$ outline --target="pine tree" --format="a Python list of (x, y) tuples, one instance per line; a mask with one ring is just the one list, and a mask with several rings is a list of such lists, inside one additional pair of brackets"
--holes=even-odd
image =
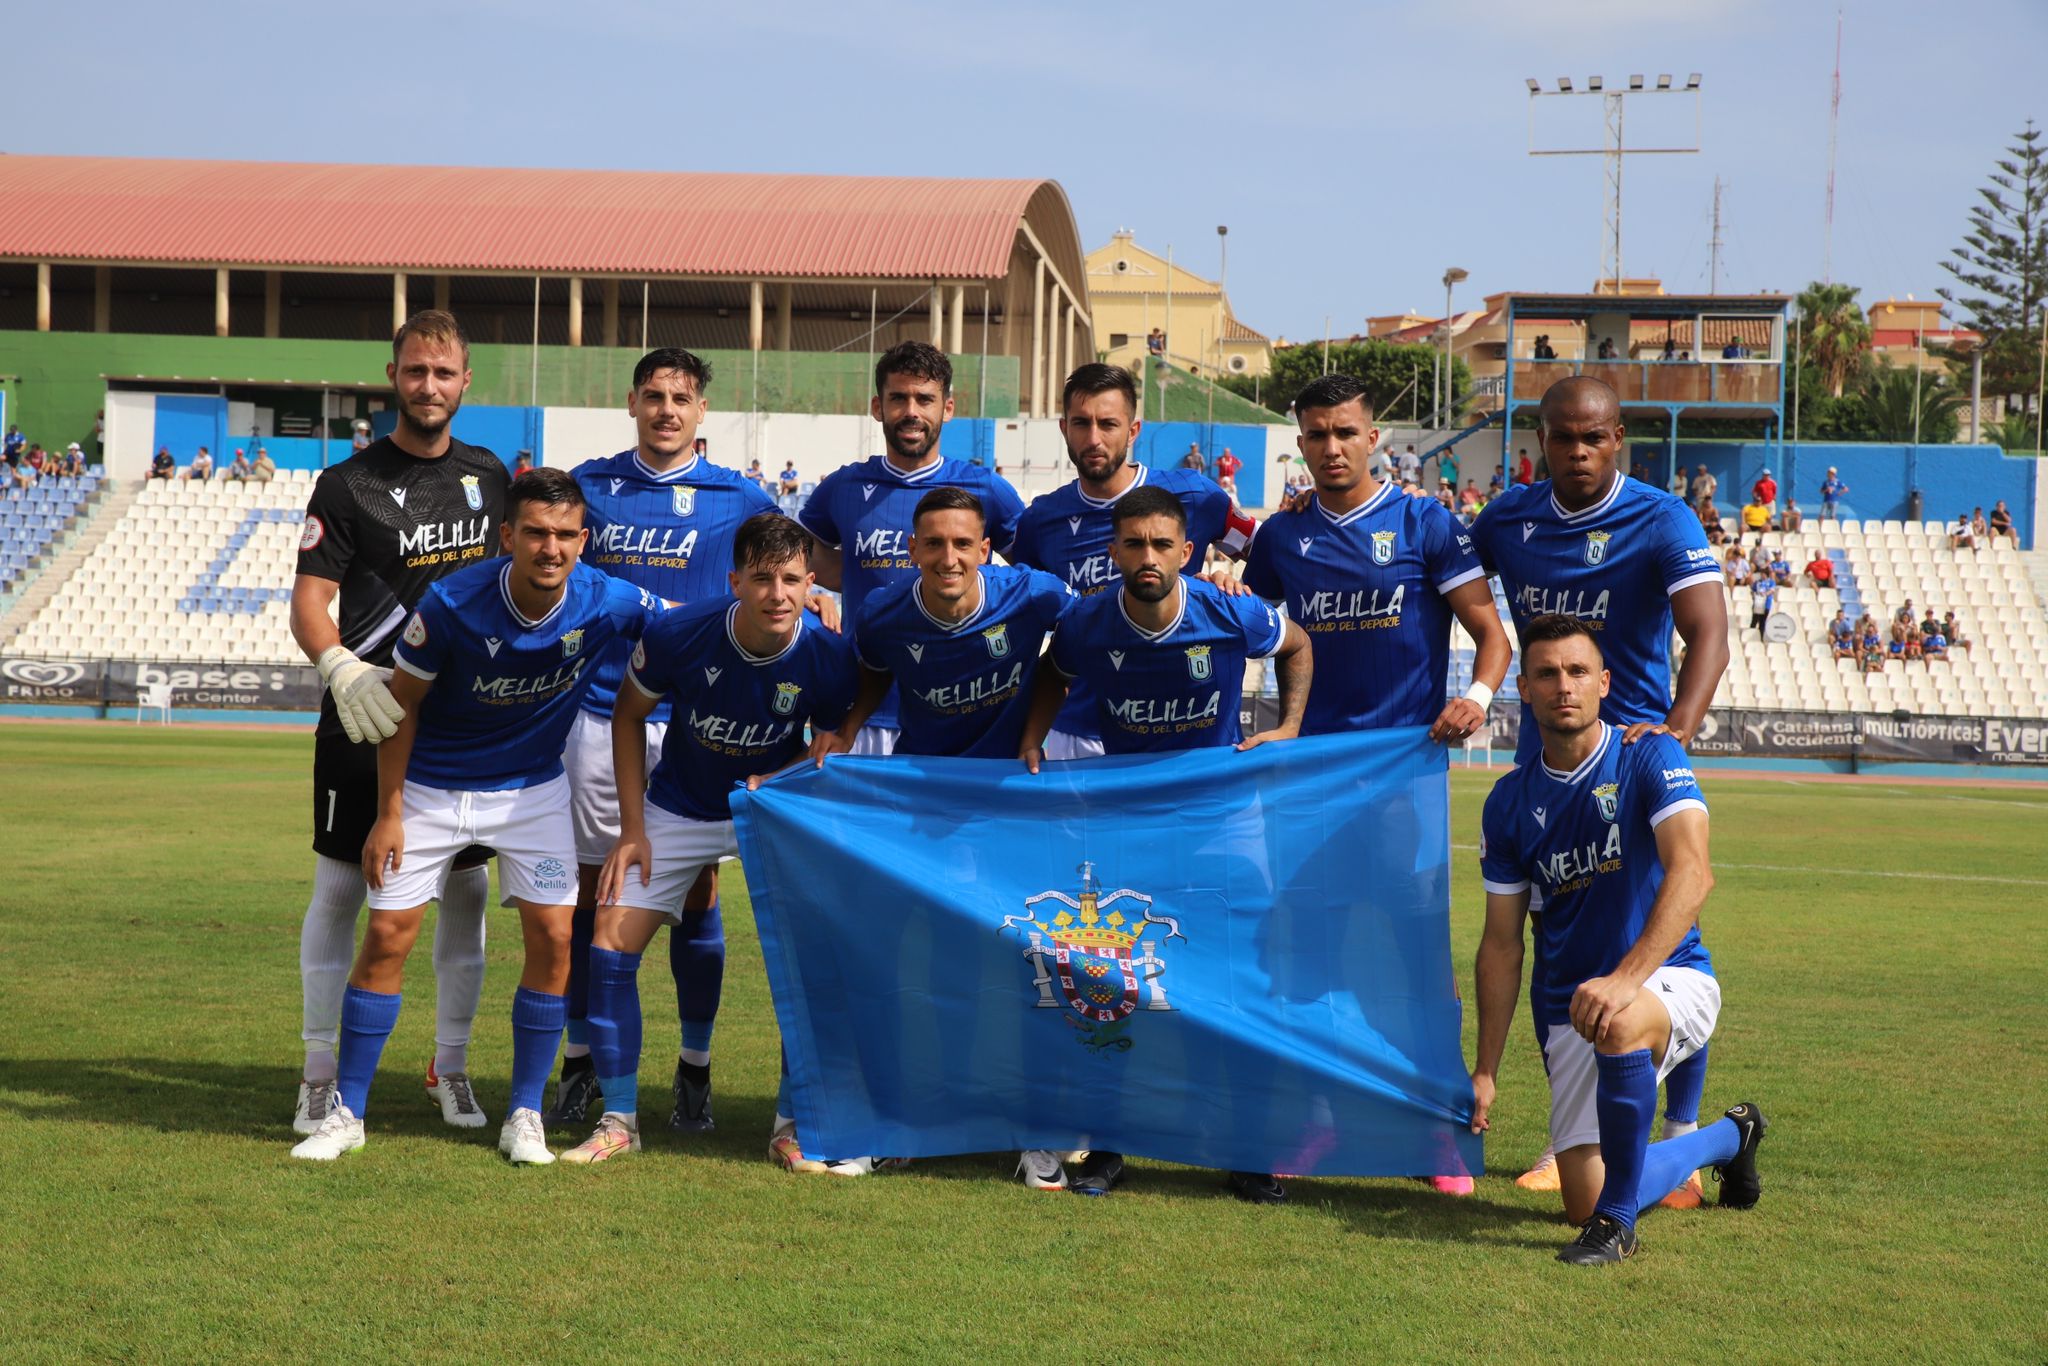
[(2031, 118), (1979, 193), (1980, 201), (1970, 209), (1964, 242), (1942, 266), (1958, 281), (1960, 289), (1940, 288), (1940, 297), (1964, 311), (1967, 325), (1985, 337), (1984, 380), (1989, 393), (2033, 396), (2040, 360), (2041, 307), (2048, 298), (2048, 148)]

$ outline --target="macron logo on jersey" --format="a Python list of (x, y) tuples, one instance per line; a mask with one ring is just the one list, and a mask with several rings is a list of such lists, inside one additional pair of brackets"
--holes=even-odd
[(1124, 653), (1120, 651), (1109, 651), (1108, 656), (1114, 668), (1120, 671), (1124, 657)]
[(1300, 551), (1305, 555), (1314, 543), (1314, 538), (1310, 536), (1299, 538), (1298, 543)]
[(1540, 828), (1547, 828), (1547, 812), (1545, 807), (1537, 806), (1531, 811)]
[(722, 669), (717, 667), (706, 667), (704, 671), (706, 679), (707, 685), (714, 684), (722, 673)]
[(1070, 530), (1070, 534), (1078, 535), (1083, 519), (1078, 516), (1068, 517)]
[(502, 643), (501, 638), (486, 638), (485, 642), (490, 656), (494, 658), (498, 653)]
[(913, 660), (913, 661), (921, 663), (924, 646), (921, 644), (909, 644), (907, 648)]
[(394, 488), (389, 491), (396, 504), (402, 508), (404, 506), (406, 495), (406, 490), (402, 488)]
[(1524, 522), (1522, 529), (1522, 539), (1526, 542), (1532, 535), (1536, 528), (1534, 523), (1530, 522)]
[(612, 478), (609, 480), (611, 493), (616, 495), (622, 486), (623, 482), (622, 478)]
[(875, 490), (876, 486), (871, 484), (866, 484), (862, 486), (864, 502), (871, 500), (873, 494)]

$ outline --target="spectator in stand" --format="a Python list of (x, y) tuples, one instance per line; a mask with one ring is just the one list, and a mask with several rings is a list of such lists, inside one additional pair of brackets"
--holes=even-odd
[(1837, 467), (1829, 467), (1820, 489), (1821, 507), (1821, 516), (1825, 519), (1834, 519), (1838, 516), (1840, 498), (1849, 491), (1849, 486), (1839, 478)]
[(744, 476), (766, 492), (769, 481), (768, 477), (758, 457), (751, 460)]
[(1961, 634), (1960, 624), (1953, 610), (1944, 613), (1942, 628), (1942, 634), (1949, 648), (1958, 648), (1968, 653), (1971, 649), (1972, 642)]
[(1468, 478), (1459, 494), (1459, 514), (1468, 524), (1476, 516), (1482, 501), (1482, 494), (1476, 485)]
[(1668, 336), (1659, 357), (1660, 363), (1674, 363), (1677, 358), (1677, 352), (1675, 338)]
[(1147, 348), (1148, 354), (1154, 357), (1164, 356), (1167, 341), (1161, 328), (1153, 327), (1147, 336)]
[(1749, 563), (1738, 547), (1731, 546), (1727, 549), (1723, 564), (1724, 580), (1729, 587), (1736, 588), (1746, 586), (1753, 577)]
[(1750, 624), (1761, 636), (1770, 613), (1774, 610), (1777, 590), (1777, 584), (1767, 575), (1758, 575), (1750, 585), (1752, 615)]
[(1668, 491), (1682, 500), (1692, 502), (1689, 496), (1690, 482), (1682, 464), (1674, 461), (1672, 474), (1667, 486)]
[(80, 443), (72, 442), (67, 448), (59, 463), (58, 474), (77, 477), (83, 474), (86, 468), (86, 459)]
[(785, 497), (794, 497), (800, 493), (801, 478), (792, 458), (788, 458), (778, 477), (779, 494)]
[(266, 448), (258, 446), (252, 468), (251, 481), (262, 483), (270, 482), (277, 473), (275, 462), (269, 455)]
[(1608, 361), (1615, 360), (1617, 356), (1615, 345), (1611, 338), (1602, 338), (1598, 344), (1597, 353), (1597, 360)]
[(1387, 450), (1376, 445), (1367, 455), (1368, 472), (1376, 482), (1394, 482), (1394, 466), (1392, 458)]
[(1394, 464), (1399, 480), (1404, 484), (1419, 484), (1421, 469), (1421, 462), (1413, 446), (1409, 445), (1394, 457)]
[(1536, 336), (1532, 358), (1538, 360), (1557, 360), (1557, 354), (1547, 334)]
[(1219, 483), (1234, 488), (1235, 475), (1241, 471), (1243, 462), (1233, 454), (1229, 447), (1225, 447), (1217, 459), (1217, 479)]
[(1780, 520), (1781, 529), (1788, 533), (1794, 533), (1800, 531), (1803, 525), (1803, 513), (1793, 498), (1788, 494)]
[(516, 454), (513, 472), (515, 478), (530, 471), (534, 466), (533, 452), (526, 449), (519, 449)]
[(1770, 530), (1771, 524), (1770, 510), (1767, 505), (1756, 499), (1753, 494), (1752, 501), (1743, 507), (1741, 513), (1743, 534), (1756, 536), (1760, 548), (1763, 536)]
[(1710, 546), (1719, 546), (1729, 542), (1716, 506), (1710, 501), (1702, 501), (1698, 507), (1698, 514), (1705, 534)]
[(1846, 609), (1839, 608), (1828, 629), (1834, 659), (1856, 659), (1857, 652), (1856, 626), (1847, 618)]
[(1754, 576), (1768, 577), (1770, 575), (1772, 556), (1760, 539), (1749, 553), (1749, 562)]
[(1778, 490), (1778, 485), (1767, 467), (1754, 484), (1752, 490), (1753, 500), (1763, 504), (1774, 511)]
[(213, 460), (207, 447), (201, 446), (197, 451), (192, 462), (183, 475), (186, 480), (203, 482), (211, 478), (214, 471)]
[(1882, 673), (1888, 660), (1887, 654), (1877, 626), (1873, 622), (1866, 633), (1860, 637), (1860, 660), (1865, 673)]
[(1782, 546), (1772, 551), (1768, 570), (1775, 583), (1782, 587), (1792, 585), (1794, 570), (1785, 557), (1785, 552)]
[(1724, 347), (1722, 353), (1722, 359), (1740, 359), (1744, 357), (1744, 348), (1738, 339), (1732, 338)]
[(4, 453), (8, 464), (18, 464), (25, 453), (27, 442), (18, 425), (10, 425), (4, 439)]
[(247, 481), (253, 473), (253, 467), (247, 457), (243, 448), (235, 448), (234, 458), (225, 474), (224, 478), (231, 481)]
[(92, 436), (94, 447), (94, 458), (103, 461), (104, 457), (104, 439), (105, 417), (104, 410), (99, 410), (96, 415)]
[(1919, 625), (1923, 656), (1929, 659), (1947, 659), (1947, 642), (1942, 622), (1936, 619), (1931, 606), (1926, 612)]
[(1695, 504), (1710, 503), (1716, 498), (1718, 490), (1718, 481), (1708, 470), (1704, 464), (1696, 465), (1691, 487), (1691, 501)]
[(1834, 586), (1834, 564), (1825, 551), (1817, 550), (1805, 568), (1806, 575), (1811, 585), (1817, 588), (1830, 588)]
[(148, 478), (169, 480), (176, 477), (176, 463), (168, 447), (164, 446), (160, 448), (152, 460)]
[(1456, 514), (1457, 497), (1451, 480), (1440, 478), (1435, 496), (1437, 502), (1447, 511)]
[(1970, 520), (1966, 515), (1960, 513), (1948, 528), (1948, 542), (1950, 550), (1971, 549), (1976, 548), (1976, 539)]
[(1901, 625), (1917, 620), (1913, 601), (1908, 597), (1903, 607), (1894, 614), (1893, 623)]
[(1198, 443), (1192, 441), (1189, 448), (1181, 459), (1180, 464), (1181, 468), (1194, 471), (1202, 471), (1206, 466)]
[(1453, 448), (1445, 448), (1438, 456), (1437, 476), (1448, 482), (1454, 490), (1458, 487), (1460, 475), (1460, 466)]
[(39, 477), (44, 473), (48, 458), (46, 453), (39, 443), (32, 443), (25, 459), (25, 463), (34, 468)]
[(1517, 485), (1530, 485), (1534, 479), (1534, 469), (1527, 452), (1526, 448), (1519, 448), (1515, 471), (1515, 481)]
[(1988, 526), (1993, 538), (2001, 536), (2012, 538), (2016, 546), (2017, 538), (2011, 514), (2003, 499), (1997, 501), (1988, 519)]
[(1970, 525), (1975, 544), (1981, 547), (1987, 545), (1990, 539), (1990, 528), (1982, 508), (1979, 506), (1973, 509)]
[(708, 442), (707, 438), (700, 436), (694, 439), (692, 449), (694, 457), (700, 459), (709, 459)]
[(24, 459), (12, 471), (12, 481), (14, 486), (24, 490), (34, 487), (39, 477), (39, 471), (28, 460)]

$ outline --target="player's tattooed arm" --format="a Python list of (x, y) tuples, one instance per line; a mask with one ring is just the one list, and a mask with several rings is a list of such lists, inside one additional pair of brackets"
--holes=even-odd
[(646, 747), (646, 721), (659, 701), (644, 690), (630, 674), (626, 685), (619, 688), (613, 711), (612, 736), (615, 781), (620, 811), (620, 835), (601, 867), (596, 892), (597, 905), (614, 905), (625, 888), (632, 869), (637, 866), (643, 888), (650, 882), (651, 848), (645, 833)]
[(1044, 760), (1044, 743), (1068, 694), (1070, 681), (1053, 663), (1049, 654), (1042, 659), (1035, 679), (1031, 701), (1026, 716), (1021, 740), (1019, 756), (1030, 773), (1037, 774)]
[(362, 852), (362, 867), (368, 886), (381, 889), (386, 871), (395, 872), (401, 868), (404, 847), (403, 788), (416, 733), (419, 709), (432, 685), (430, 681), (400, 669), (391, 678), (390, 691), (405, 713), (391, 736), (377, 745), (378, 786), (377, 815)]
[(1272, 658), (1277, 672), (1281, 715), (1275, 727), (1247, 738), (1237, 746), (1241, 752), (1265, 743), (1298, 737), (1312, 677), (1312, 653), (1309, 638), (1294, 621), (1283, 621), (1282, 641)]
[(1530, 895), (1526, 889), (1512, 893), (1488, 892), (1482, 937), (1475, 961), (1475, 994), (1478, 1010), (1476, 1056), (1472, 1074), (1474, 1109), (1471, 1127), (1474, 1134), (1486, 1131), (1490, 1124), (1490, 1108), (1495, 1097), (1496, 1079), (1521, 986), (1524, 951), (1524, 927)]
[[(1685, 656), (1676, 681), (1675, 699), (1661, 730), (1675, 737), (1682, 746), (1688, 744), (1705, 717), (1729, 660), (1724, 599), (1719, 583), (1701, 583), (1681, 590), (1670, 599), (1674, 624), (1685, 645)], [(1625, 731), (1624, 742), (1633, 742), (1648, 727), (1638, 723)]]
[(1697, 920), (1702, 905), (1713, 885), (1709, 851), (1708, 814), (1702, 809), (1683, 809), (1669, 815), (1654, 828), (1659, 858), (1666, 873), (1640, 936), (1612, 973), (1580, 983), (1570, 1004), (1571, 1023), (1578, 1034), (1597, 1045), (1605, 1040), (1621, 1014), (1634, 1002), (1648, 976), (1665, 963)]

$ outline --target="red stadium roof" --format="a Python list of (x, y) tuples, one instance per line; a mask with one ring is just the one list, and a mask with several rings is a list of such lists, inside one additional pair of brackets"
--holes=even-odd
[(1030, 211), (1046, 249), (1059, 253), (1044, 220), (1054, 215), (1073, 223), (1063, 190), (1053, 181), (339, 165), (0, 155), (0, 258), (355, 270), (821, 278), (999, 279), (1007, 275), (1018, 227)]

